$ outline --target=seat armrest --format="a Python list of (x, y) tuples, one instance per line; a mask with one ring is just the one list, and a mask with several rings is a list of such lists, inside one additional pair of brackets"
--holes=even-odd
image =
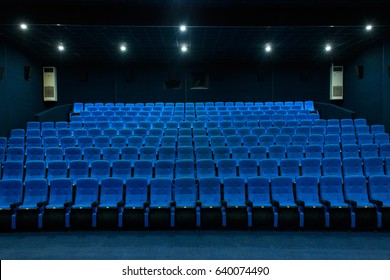
[(280, 203), (277, 201), (273, 199), (272, 198), (271, 203), (273, 206), (279, 207)]
[(48, 205), (48, 201), (41, 201), (43, 202), (38, 202), (37, 205), (38, 208), (43, 207)]
[(176, 201), (174, 200), (173, 199), (170, 203), (171, 208), (172, 207), (176, 207)]
[(221, 204), (223, 207), (227, 207), (227, 202), (225, 200), (221, 200)]
[(148, 208), (150, 205), (150, 201), (145, 201), (147, 202), (144, 202), (143, 206), (145, 207), (143, 208)]
[(22, 202), (18, 202), (10, 204), (10, 208), (14, 210), (15, 209), (22, 205), (23, 202), (21, 201)]
[(96, 201), (92, 202), (91, 206), (94, 207), (95, 207), (99, 206), (100, 202), (101, 201)]
[(384, 206), (383, 205), (383, 201), (377, 200), (370, 200), (370, 202), (375, 204), (380, 207)]
[(305, 206), (305, 202), (301, 200), (296, 200), (296, 204), (299, 206), (305, 207), (303, 206)]
[(354, 207), (358, 206), (357, 205), (357, 202), (353, 200), (345, 200), (346, 202), (347, 203)]
[(328, 207), (332, 206), (331, 205), (330, 201), (326, 200), (321, 200), (320, 202), (324, 205)]
[(124, 207), (124, 201), (122, 201), (124, 200), (120, 201), (117, 203), (117, 207), (120, 208), (120, 207)]
[(197, 208), (198, 207), (202, 207), (202, 204), (200, 200), (197, 200), (196, 203)]
[(75, 204), (74, 203), (73, 201), (69, 201), (64, 203), (64, 207), (70, 207)]
[(246, 204), (247, 206), (252, 208), (253, 206), (253, 202), (249, 200), (246, 200)]

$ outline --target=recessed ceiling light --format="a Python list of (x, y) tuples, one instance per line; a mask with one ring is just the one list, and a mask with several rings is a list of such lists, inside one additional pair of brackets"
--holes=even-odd
[(121, 52), (125, 52), (127, 50), (126, 43), (125, 45), (124, 43), (120, 45), (120, 50)]
[(371, 31), (373, 27), (372, 25), (367, 25), (366, 28), (367, 31)]
[(332, 46), (329, 44), (328, 43), (325, 47), (325, 51), (330, 52), (332, 50)]
[(267, 43), (265, 46), (265, 51), (267, 52), (271, 52), (272, 51), (272, 47), (271, 44)]
[(181, 32), (185, 32), (187, 29), (186, 25), (180, 25), (180, 27), (179, 27)]
[(60, 43), (57, 48), (58, 48), (59, 51), (62, 52), (66, 49), (65, 48), (63, 44), (61, 43)]
[(181, 47), (181, 51), (184, 53), (188, 51), (188, 48), (186, 44), (183, 44)]
[(22, 30), (27, 30), (28, 28), (27, 24), (23, 23), (22, 24), (21, 22), (20, 27)]

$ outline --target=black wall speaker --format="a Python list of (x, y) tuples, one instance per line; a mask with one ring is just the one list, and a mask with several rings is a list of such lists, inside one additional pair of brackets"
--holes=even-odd
[(364, 66), (362, 65), (357, 65), (356, 68), (356, 74), (359, 79), (363, 79), (364, 75)]
[(32, 68), (29, 66), (24, 66), (24, 78), (26, 81), (30, 79), (32, 75)]
[(0, 66), (0, 80), (3, 80), (4, 72), (4, 67)]

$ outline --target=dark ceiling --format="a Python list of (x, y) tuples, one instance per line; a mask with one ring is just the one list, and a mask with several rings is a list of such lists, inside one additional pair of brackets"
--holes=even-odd
[[(291, 61), (318, 61), (326, 59), (346, 59), (372, 44), (389, 38), (390, 30), (389, 1), (379, 0), (364, 1), (330, 0), (305, 1), (301, 0), (276, 0), (272, 1), (258, 0), (120, 0), (46, 1), (30, 1), (14, 0), (3, 3), (0, 12), (0, 37), (46, 62), (78, 61), (82, 62), (123, 61), (161, 61), (168, 62), (184, 57), (189, 60), (198, 62), (223, 61), (256, 61), (266, 59), (271, 55), (264, 53), (264, 45), (269, 42), (273, 45), (272, 58), (276, 60)], [(185, 55), (181, 54), (179, 46), (182, 42), (188, 44), (190, 50)], [(180, 33), (178, 27), (182, 22), (190, 25), (186, 33)], [(126, 53), (119, 53), (119, 46), (123, 41), (127, 44), (128, 49)], [(334, 50), (330, 53), (324, 53), (325, 43), (331, 43)], [(21, 31), (18, 24), (23, 21), (29, 24), (28, 30)], [(56, 47), (61, 41), (67, 50), (60, 54)], [(366, 23), (371, 23), (375, 26), (370, 33), (365, 30)]]

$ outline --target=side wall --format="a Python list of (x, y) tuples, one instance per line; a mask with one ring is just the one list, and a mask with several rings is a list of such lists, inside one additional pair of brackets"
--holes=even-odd
[[(390, 79), (388, 66), (390, 66), (390, 40), (379, 44), (363, 51), (354, 59), (346, 63), (344, 80), (345, 84), (344, 98), (343, 107), (356, 111), (358, 117), (366, 118), (370, 124), (384, 124), (389, 132), (390, 126)], [(363, 65), (363, 77), (359, 78), (357, 74), (357, 65)]]
[[(9, 131), (13, 128), (25, 128), (26, 122), (34, 119), (34, 115), (44, 110), (45, 107), (42, 96), (42, 67), (32, 59), (26, 56), (14, 48), (0, 41), (0, 67), (4, 67), (3, 76), (0, 80), (0, 136), (9, 136)], [(31, 77), (25, 81), (24, 68), (25, 66), (31, 67)]]

